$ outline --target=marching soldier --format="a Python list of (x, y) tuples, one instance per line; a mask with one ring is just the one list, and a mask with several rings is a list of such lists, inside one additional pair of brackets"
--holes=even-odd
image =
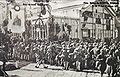
[(44, 46), (42, 45), (41, 45), (39, 50), (39, 47), (35, 48), (34, 51), (35, 49), (35, 53), (36, 61), (37, 63), (35, 67), (38, 68), (39, 68), (40, 64), (42, 63), (44, 67), (44, 68), (48, 68), (48, 66), (45, 66), (45, 62), (44, 64), (45, 60), (45, 55), (43, 51), (44, 50)]
[(98, 66), (99, 71), (100, 69), (101, 77), (103, 77), (103, 75), (105, 71), (107, 66), (106, 62), (106, 58), (107, 58), (104, 51), (101, 50), (101, 52), (97, 57), (98, 62), (99, 61), (97, 66)]

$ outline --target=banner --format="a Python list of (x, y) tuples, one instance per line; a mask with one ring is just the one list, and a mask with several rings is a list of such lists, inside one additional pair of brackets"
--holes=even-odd
[(11, 9), (9, 14), (9, 18), (8, 31), (10, 28), (12, 32), (15, 33), (23, 33), (25, 30), (25, 10), (23, 9), (19, 10), (21, 11), (16, 11), (13, 9)]

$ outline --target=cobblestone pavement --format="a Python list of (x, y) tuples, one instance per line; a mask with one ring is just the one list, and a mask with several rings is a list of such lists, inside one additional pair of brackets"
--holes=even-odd
[[(32, 63), (28, 65), (24, 67), (23, 67), (20, 69), (12, 71), (8, 71), (6, 72), (10, 75), (18, 75), (20, 77), (100, 77), (100, 74), (98, 72), (96, 73), (80, 72), (77, 72), (68, 70), (66, 71), (67, 70), (62, 70), (62, 67), (53, 66), (49, 66), (49, 64), (47, 69), (44, 69), (42, 65), (41, 64), (40, 68), (35, 68), (34, 65), (35, 67), (35, 63)], [(106, 75), (105, 73), (103, 77), (107, 77), (107, 73)]]

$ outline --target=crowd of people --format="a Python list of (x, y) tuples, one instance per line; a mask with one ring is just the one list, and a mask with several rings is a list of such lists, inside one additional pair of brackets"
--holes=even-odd
[(37, 62), (35, 67), (38, 68), (40, 64), (43, 64), (45, 68), (48, 68), (44, 64), (47, 64), (59, 66), (63, 66), (65, 71), (66, 70), (73, 69), (77, 71), (82, 71), (85, 69), (100, 70), (101, 74), (101, 77), (105, 72), (106, 71), (110, 77), (111, 74), (114, 77), (118, 74), (119, 67), (120, 55), (120, 51), (119, 53), (120, 47), (120, 43), (115, 42), (108, 45), (104, 42), (92, 42), (94, 43), (88, 42), (82, 42), (84, 41), (76, 42), (75, 40), (67, 41), (56, 41), (52, 42), (44, 41), (33, 41), (33, 40), (28, 42), (27, 43), (22, 41), (18, 41), (14, 43), (11, 49), (13, 48), (12, 53), (12, 58), (18, 60), (24, 60)]
[[(5, 40), (4, 44), (4, 48), (3, 49), (7, 54), (9, 59), (19, 60), (23, 60), (36, 62), (36, 66), (34, 67), (38, 68), (40, 64), (43, 64), (45, 68), (48, 68), (44, 64), (47, 64), (59, 66), (63, 66), (64, 70), (74, 69), (74, 70), (78, 71), (82, 71), (85, 69), (100, 70), (101, 76), (102, 77), (106, 69), (109, 76), (112, 75), (113, 77), (117, 77), (115, 76), (118, 75), (119, 68), (120, 54), (120, 43), (116, 42), (112, 42), (109, 44), (108, 44), (105, 42), (96, 42), (98, 41), (90, 42), (85, 42), (76, 40), (64, 41), (50, 41), (32, 40), (24, 41), (20, 36), (18, 40), (18, 38), (15, 37), (9, 40)], [(1, 45), (2, 47), (2, 42), (4, 41), (1, 41)]]

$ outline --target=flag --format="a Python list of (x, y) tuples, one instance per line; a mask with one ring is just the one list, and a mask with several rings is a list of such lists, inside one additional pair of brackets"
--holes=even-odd
[(105, 19), (110, 19), (108, 18), (112, 16), (109, 14), (105, 14)]
[(82, 26), (83, 29), (86, 25), (86, 23), (83, 23)]
[(88, 18), (85, 14), (84, 19), (85, 22), (86, 20), (87, 22)]
[(42, 15), (45, 15), (46, 14), (46, 10), (45, 6), (42, 6), (42, 12), (41, 10)]
[(110, 30), (111, 28), (110, 22), (111, 23), (110, 19), (106, 19), (106, 30)]
[(86, 11), (82, 13), (83, 18), (85, 16), (92, 18), (93, 16), (93, 12), (89, 11)]
[(84, 16), (84, 21), (87, 21), (89, 16), (91, 19), (93, 16), (93, 12), (89, 11), (86, 11), (82, 13), (83, 18)]
[(96, 24), (101, 24), (101, 20), (98, 16), (98, 18), (96, 18)]
[(86, 15), (86, 11), (82, 13), (83, 18), (84, 16), (84, 21), (87, 21), (88, 20), (88, 16)]

